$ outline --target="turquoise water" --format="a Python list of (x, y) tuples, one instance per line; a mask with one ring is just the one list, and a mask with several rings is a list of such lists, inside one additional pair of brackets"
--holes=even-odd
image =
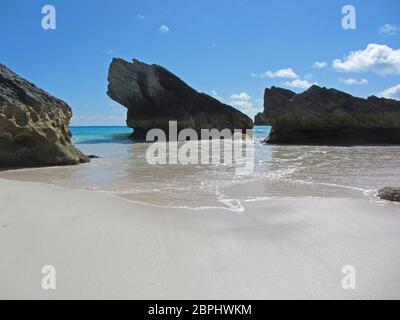
[(73, 136), (72, 138), (72, 142), (77, 145), (82, 144), (87, 144), (110, 143), (129, 143), (133, 141), (129, 137), (132, 132), (132, 129), (125, 126), (85, 126), (83, 127), (70, 127)]
[[(129, 137), (133, 130), (125, 126), (86, 126), (84, 127), (72, 127), (70, 128), (73, 135), (72, 140), (74, 144), (89, 144), (112, 143), (132, 143), (132, 141)], [(256, 140), (261, 140), (265, 138), (269, 133), (271, 127), (265, 126), (258, 126), (253, 129), (254, 135)]]

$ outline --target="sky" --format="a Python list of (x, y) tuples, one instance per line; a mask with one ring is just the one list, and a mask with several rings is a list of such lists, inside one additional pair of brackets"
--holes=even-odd
[[(374, 95), (400, 99), (400, 0), (394, 0), (223, 0), (86, 0), (82, 1), (74, 0), (2, 0), (0, 14), (0, 62), (53, 95), (66, 101), (73, 109), (72, 125), (125, 125), (126, 109), (106, 96), (108, 66), (114, 56), (129, 60), (135, 58), (147, 63), (163, 65), (197, 90), (210, 94), (252, 116), (263, 110), (263, 94), (266, 87), (277, 86), (301, 92), (313, 84), (341, 90), (362, 97)], [(42, 13), (44, 5), (52, 5), (56, 11), (55, 29), (43, 29), (42, 20), (48, 12)], [(355, 10), (355, 21), (351, 11), (341, 11), (345, 5), (352, 5)]]

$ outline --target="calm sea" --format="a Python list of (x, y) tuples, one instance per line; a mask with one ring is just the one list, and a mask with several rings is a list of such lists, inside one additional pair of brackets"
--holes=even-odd
[(131, 128), (123, 127), (72, 127), (73, 141), (85, 153), (101, 156), (88, 164), (76, 166), (29, 169), (2, 172), (0, 176), (7, 178), (43, 182), (74, 189), (82, 189), (108, 193), (130, 201), (160, 206), (179, 207), (188, 207), (198, 209), (217, 207), (239, 212), (243, 211), (243, 204), (247, 201), (256, 201), (260, 199), (298, 197), (327, 197), (373, 199), (376, 190), (384, 186), (399, 184), (400, 170), (400, 147), (394, 146), (346, 147), (296, 146), (265, 145), (258, 143), (269, 134), (270, 127), (256, 127), (254, 131), (255, 139), (255, 170), (250, 176), (237, 176), (234, 165), (181, 165), (150, 165), (146, 160), (145, 154), (149, 144), (130, 141)]

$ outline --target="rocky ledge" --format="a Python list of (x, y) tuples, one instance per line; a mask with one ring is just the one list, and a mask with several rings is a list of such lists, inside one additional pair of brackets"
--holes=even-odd
[(42, 166), (57, 165), (71, 165), (89, 161), (89, 159), (71, 144), (71, 134), (68, 127), (70, 119), (72, 115), (71, 108), (63, 101), (53, 97), (33, 84), (23, 79), (0, 63), (0, 167)]
[(271, 123), (272, 129), (266, 143), (296, 144), (354, 145), (363, 144), (400, 144), (400, 101), (372, 96), (366, 99), (358, 98), (346, 93), (333, 89), (322, 88), (314, 85), (300, 95), (285, 89), (273, 87), (265, 90), (264, 101), (264, 113)]
[(202, 129), (245, 129), (252, 128), (252, 120), (244, 114), (230, 106), (222, 103), (210, 96), (196, 91), (171, 72), (158, 65), (151, 65), (135, 60), (131, 63), (115, 57), (110, 64), (108, 76), (108, 96), (128, 109), (127, 116), (127, 125), (134, 129), (133, 139), (144, 140), (149, 129), (158, 128), (168, 132), (168, 121), (177, 121), (178, 129), (191, 128), (198, 132)]
[(386, 187), (384, 188), (379, 190), (378, 193), (378, 197), (384, 200), (392, 201), (396, 202), (400, 202), (400, 188), (390, 187)]

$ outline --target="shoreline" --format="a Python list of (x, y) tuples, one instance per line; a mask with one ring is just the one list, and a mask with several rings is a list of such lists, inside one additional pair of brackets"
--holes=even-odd
[[(398, 241), (400, 226), (400, 211), (398, 206), (388, 203), (380, 205), (364, 200), (336, 199), (277, 199), (244, 203), (247, 211), (242, 214), (233, 214), (224, 210), (198, 210), (158, 208), (134, 204), (96, 192), (69, 190), (49, 185), (0, 179), (0, 261), (0, 299), (83, 299), (87, 298), (102, 299), (305, 299), (400, 299), (400, 245)], [(57, 289), (45, 291), (40, 287), (42, 265), (54, 265), (57, 272)], [(353, 264), (357, 270), (357, 290), (344, 290), (341, 286), (341, 267)]]
[[(49, 182), (25, 180), (1, 176), (1, 170), (0, 172), (0, 181), (3, 180), (15, 182), (34, 184), (35, 185), (69, 191), (93, 193), (103, 195), (106, 197), (135, 205), (157, 209), (184, 210), (196, 212), (211, 210), (217, 210), (225, 211), (237, 214), (244, 214), (246, 211), (242, 204), (267, 201), (294, 201), (303, 199), (314, 200), (364, 200), (377, 205), (387, 204), (393, 206), (398, 206), (400, 211), (400, 203), (394, 202), (389, 202), (376, 197), (378, 190), (370, 190), (354, 187), (342, 185), (325, 183), (318, 183), (321, 185), (334, 186), (339, 187), (344, 189), (357, 190), (363, 193), (364, 197), (357, 198), (349, 196), (281, 196), (255, 196), (254, 198), (244, 199), (219, 199), (220, 203), (237, 202), (239, 203), (239, 208), (231, 207), (227, 203), (225, 207), (209, 206), (194, 207), (184, 206), (161, 205), (122, 197), (119, 192), (115, 192), (104, 190), (93, 190), (82, 188), (77, 188), (62, 186), (61, 185)], [(55, 167), (22, 168), (16, 169), (19, 171), (35, 169), (56, 169), (60, 166), (53, 166)], [(9, 171), (15, 171), (15, 169), (10, 169)], [(306, 184), (308, 182), (302, 182)]]

